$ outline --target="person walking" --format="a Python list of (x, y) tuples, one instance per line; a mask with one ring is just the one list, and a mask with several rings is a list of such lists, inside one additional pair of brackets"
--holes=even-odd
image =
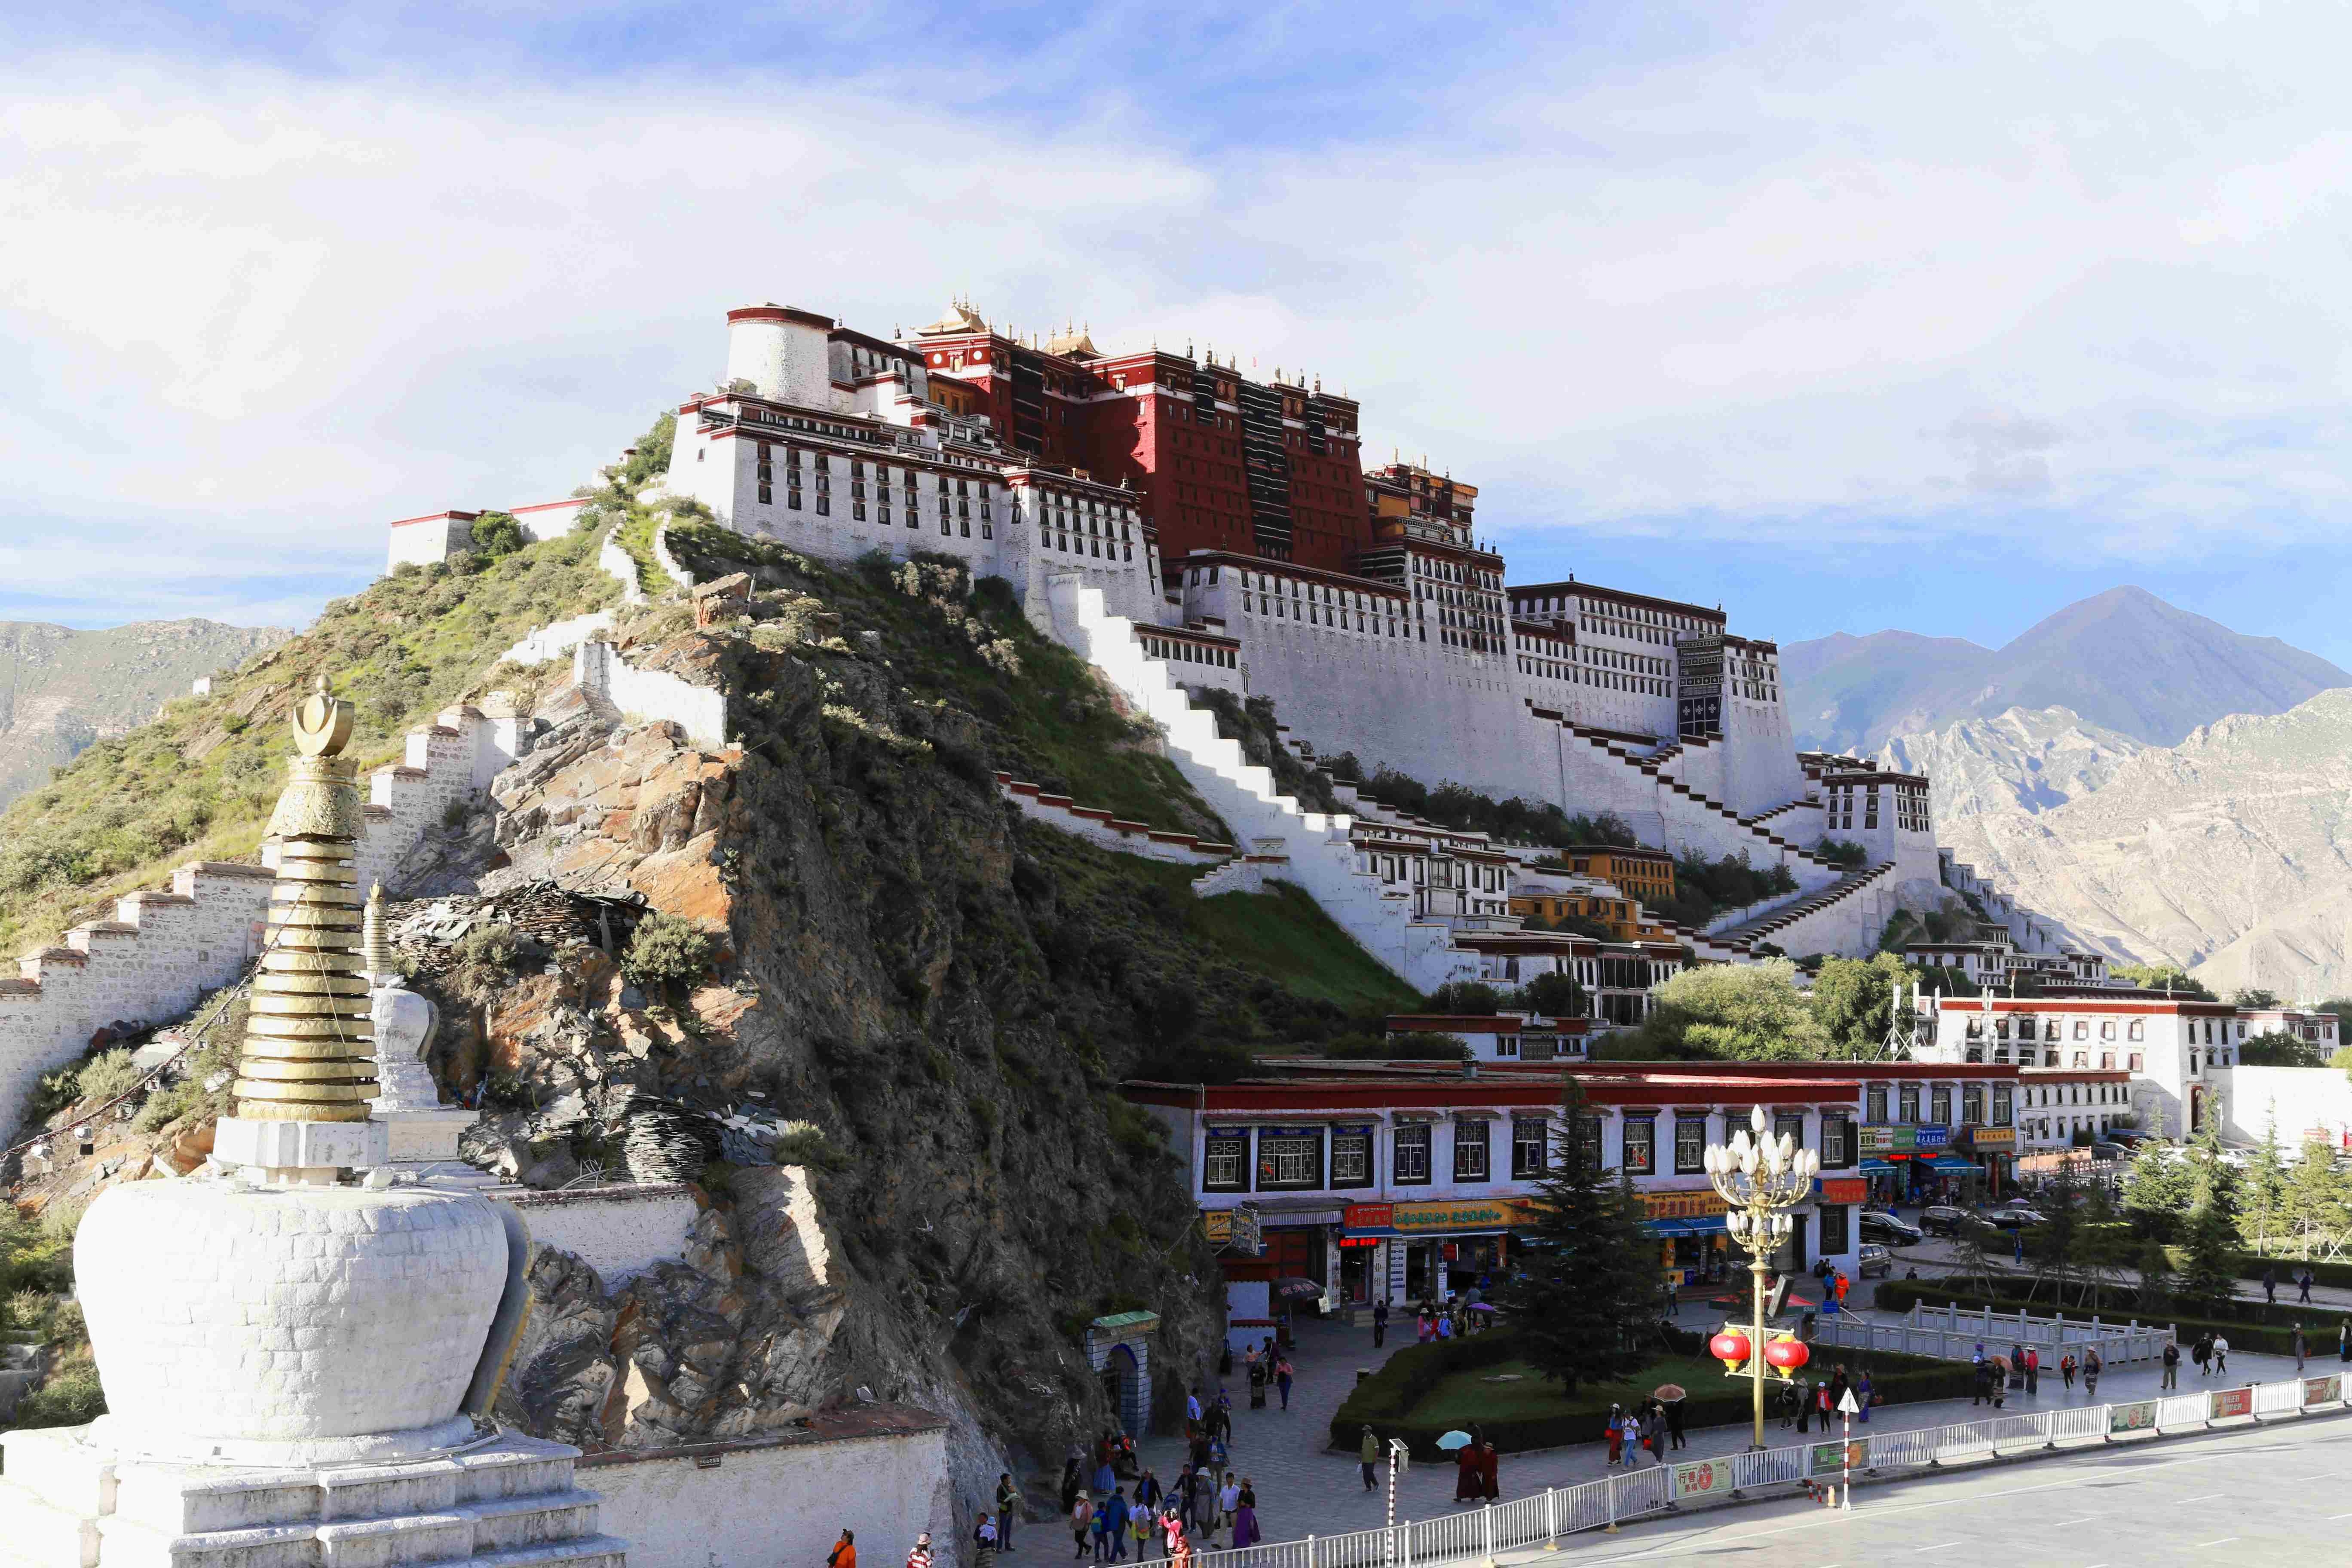
[(1606, 1465), (1613, 1468), (1620, 1465), (1623, 1451), (1624, 1429), (1625, 1417), (1621, 1406), (1612, 1403), (1603, 1428), (1608, 1446)]
[(1854, 1388), (1855, 1398), (1858, 1408), (1858, 1420), (1867, 1426), (1874, 1395), (1873, 1381), (1867, 1369), (1864, 1368), (1859, 1372)]
[(1481, 1445), (1480, 1469), (1483, 1497), (1489, 1504), (1499, 1500), (1499, 1454), (1490, 1439)]
[(1202, 1413), (1199, 1388), (1196, 1384), (1186, 1397), (1186, 1434), (1188, 1437), (1199, 1432), (1202, 1419)]
[(1373, 1307), (1371, 1317), (1373, 1331), (1373, 1345), (1376, 1349), (1383, 1347), (1391, 1313), (1391, 1304), (1385, 1298)]
[(1479, 1500), (1482, 1489), (1482, 1483), (1478, 1469), (1477, 1446), (1475, 1442), (1465, 1445), (1456, 1451), (1457, 1477), (1454, 1500), (1457, 1504)]
[(1102, 1526), (1102, 1547), (1106, 1554), (1099, 1560), (1113, 1563), (1123, 1562), (1126, 1556), (1128, 1530), (1130, 1510), (1123, 1489), (1114, 1487), (1108, 1499), (1098, 1511), (1098, 1519)]
[(1257, 1499), (1250, 1478), (1244, 1477), (1236, 1493), (1232, 1546), (1237, 1549), (1255, 1544), (1263, 1537), (1257, 1520)]
[(2210, 1375), (2212, 1335), (2210, 1331), (2201, 1331), (2192, 1346), (2191, 1358), (2197, 1364), (2200, 1379)]
[(1797, 1412), (1797, 1431), (1801, 1435), (1810, 1433), (1812, 1405), (1811, 1385), (1807, 1380), (1799, 1378), (1792, 1381)]
[(1979, 1344), (1972, 1359), (1972, 1407), (1988, 1401), (1994, 1374), (1994, 1369)]
[(1076, 1545), (1075, 1559), (1082, 1561), (1089, 1555), (1094, 1528), (1094, 1507), (1089, 1498), (1082, 1491), (1076, 1495), (1068, 1514), (1068, 1521)]
[(983, 1511), (978, 1515), (973, 1536), (973, 1568), (993, 1568), (999, 1546), (999, 1532), (993, 1518), (990, 1513)]
[(1376, 1489), (1376, 1469), (1381, 1452), (1377, 1436), (1368, 1424), (1361, 1426), (1359, 1448), (1360, 1473), (1363, 1489), (1369, 1492)]
[(2311, 1292), (2315, 1280), (2314, 1273), (2307, 1265), (2301, 1272), (2296, 1281), (2299, 1292), (2298, 1304), (2309, 1304), (2311, 1300)]
[(2038, 1394), (2039, 1355), (2037, 1347), (2029, 1345), (2024, 1350), (2025, 1392), (2031, 1395)]
[(2265, 1295), (2267, 1304), (2275, 1305), (2275, 1294), (2277, 1283), (2277, 1273), (2274, 1266), (2266, 1266), (2261, 1280)]
[(1295, 1376), (1295, 1369), (1286, 1354), (1277, 1359), (1275, 1368), (1276, 1380), (1279, 1392), (1281, 1408), (1286, 1412)]
[(919, 1533), (916, 1543), (910, 1551), (907, 1560), (907, 1568), (932, 1568), (933, 1557), (930, 1534), (927, 1531)]
[(2343, 1363), (2352, 1363), (2352, 1318), (2340, 1321), (2339, 1331), (2339, 1362)]
[(856, 1568), (857, 1554), (856, 1550), (854, 1531), (845, 1529), (828, 1554), (826, 1560), (826, 1568)]
[(2292, 1337), (2293, 1352), (2299, 1373), (2305, 1369), (2307, 1352), (2307, 1342), (2305, 1329), (2300, 1321), (2294, 1325)]
[(2162, 1375), (2160, 1390), (2172, 1390), (2177, 1388), (2177, 1378), (2179, 1352), (2177, 1343), (2168, 1338), (2164, 1343), (2161, 1353)]
[(1238, 1542), (1232, 1534), (1235, 1525), (1237, 1513), (1241, 1504), (1241, 1488), (1234, 1472), (1229, 1470), (1224, 1473), (1223, 1483), (1217, 1498), (1223, 1528), (1227, 1532), (1228, 1545), (1239, 1545)]
[(2062, 1356), (2060, 1367), (2064, 1391), (2071, 1392), (2074, 1386), (2078, 1363), (2072, 1352), (2068, 1352)]
[(998, 1550), (1007, 1553), (1013, 1552), (1013, 1520), (1023, 1502), (1022, 1495), (1008, 1472), (1001, 1474), (995, 1495), (997, 1508), (996, 1527)]
[(2084, 1387), (2087, 1397), (2095, 1398), (2098, 1379), (2103, 1369), (2103, 1360), (2095, 1347), (2085, 1352), (2083, 1370)]
[(1683, 1402), (1680, 1398), (1663, 1402), (1673, 1449), (1679, 1450), (1686, 1447), (1686, 1436), (1685, 1432)]
[(1160, 1533), (1159, 1513), (1155, 1508), (1139, 1507), (1130, 1512), (1129, 1532), (1132, 1538), (1136, 1559), (1139, 1563), (1154, 1554), (1153, 1546)]
[(2217, 1331), (2214, 1336), (2212, 1345), (2215, 1375), (2226, 1375), (2226, 1360), (2230, 1346), (2226, 1337)]

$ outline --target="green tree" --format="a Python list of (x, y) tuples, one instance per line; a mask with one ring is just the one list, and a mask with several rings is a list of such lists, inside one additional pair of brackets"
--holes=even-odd
[(2231, 1294), (2236, 1276), (2238, 1185), (2235, 1173), (2223, 1158), (2217, 1129), (2210, 1120), (2192, 1142), (2188, 1157), (2191, 1181), (2190, 1203), (2182, 1238), (2181, 1293), (2191, 1298), (2225, 1300)]
[(2323, 1066), (2317, 1047), (2284, 1031), (2270, 1030), (2243, 1040), (2238, 1050), (2238, 1064), (2247, 1066), (2306, 1068)]
[(2295, 1236), (2297, 1257), (2311, 1258), (2315, 1245), (2340, 1238), (2352, 1216), (2352, 1174), (2338, 1167), (2332, 1148), (2324, 1141), (2306, 1142), (2289, 1174), (2284, 1203), (2286, 1224)]
[(2137, 1269), (2139, 1279), (2137, 1307), (2144, 1316), (2162, 1311), (2169, 1301), (2172, 1287), (2169, 1257), (2164, 1243), (2150, 1237), (2141, 1244), (2137, 1261)]
[(2176, 1239), (2192, 1200), (2191, 1174), (2187, 1159), (2166, 1146), (2148, 1146), (2134, 1160), (2125, 1179), (2122, 1196), (2123, 1211), (2139, 1235), (2162, 1241)]
[(528, 542), (517, 520), (509, 512), (492, 510), (480, 513), (470, 525), (473, 550), (484, 557), (495, 559), (509, 554), (524, 547)]
[(1909, 983), (1911, 973), (1897, 957), (1882, 952), (1867, 960), (1830, 957), (1822, 960), (1811, 992), (1814, 1012), (1830, 1056), (1844, 1059), (1865, 1059), (1875, 1056), (1885, 1041), (1892, 1019), (1895, 987)]
[(2276, 1008), (2281, 1005), (2275, 992), (2257, 987), (2242, 987), (2233, 993), (2231, 998), (2232, 1005), (2243, 1008), (2266, 1009)]
[(2049, 1218), (2046, 1224), (2034, 1228), (2026, 1238), (2028, 1255), (2037, 1267), (2036, 1279), (2027, 1294), (2030, 1300), (2045, 1280), (2051, 1287), (2052, 1300), (2063, 1304), (2065, 1289), (2080, 1264), (2084, 1236), (2081, 1207), (2082, 1184), (2070, 1167), (2063, 1167), (2046, 1194), (2048, 1200), (2042, 1206)]
[(1426, 1012), (1459, 1016), (1491, 1016), (1502, 1004), (1502, 994), (1496, 988), (1480, 982), (1454, 981), (1441, 985), (1428, 994), (1424, 1005)]
[(1560, 1118), (1552, 1140), (1550, 1168), (1530, 1202), (1538, 1215), (1533, 1244), (1525, 1255), (1525, 1273), (1510, 1290), (1528, 1362), (1572, 1394), (1582, 1384), (1612, 1383), (1638, 1372), (1654, 1353), (1635, 1326), (1654, 1321), (1658, 1283), (1655, 1247), (1641, 1231), (1641, 1207), (1626, 1174), (1608, 1171), (1597, 1158), (1597, 1142), (1584, 1136), (1591, 1113), (1581, 1089), (1571, 1076), (1563, 1089)]
[(2173, 994), (2210, 1001), (2218, 1000), (2209, 989), (2175, 964), (2128, 964), (2115, 967), (2109, 972), (2116, 978), (2128, 982), (2147, 990), (2164, 991)]
[(2267, 1243), (2283, 1226), (2289, 1180), (2287, 1167), (2276, 1139), (2274, 1102), (2272, 1125), (2249, 1160), (2242, 1181), (2236, 1219), (2242, 1241), (2255, 1251), (2265, 1251)]
[(1525, 984), (1517, 994), (1517, 1002), (1542, 1016), (1555, 1018), (1584, 1016), (1586, 1011), (1584, 992), (1572, 976), (1563, 973), (1551, 973), (1538, 976)]
[(1656, 1009), (1639, 1032), (1645, 1041), (1668, 1057), (1755, 1060), (1820, 1059), (1825, 1053), (1826, 1041), (1808, 998), (1795, 987), (1796, 965), (1782, 957), (1750, 965), (1710, 964), (1683, 971), (1655, 989)]

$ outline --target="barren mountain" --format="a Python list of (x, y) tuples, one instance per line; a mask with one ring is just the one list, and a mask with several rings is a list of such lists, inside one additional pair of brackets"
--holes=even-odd
[(2158, 747), (2178, 744), (2194, 728), (2236, 713), (2277, 714), (2325, 689), (2352, 685), (2352, 674), (2275, 638), (2248, 637), (2126, 585), (2074, 604), (2050, 616), (1997, 651), (1967, 641), (1891, 631), (1859, 637), (1843, 635), (1787, 645), (1781, 652), (1790, 721), (1801, 744), (1839, 751), (1873, 752), (1896, 735), (1937, 731), (1961, 720), (1994, 718), (2015, 707), (2032, 711), (2063, 707), (2091, 725)]
[(1995, 718), (1961, 720), (1938, 731), (1896, 735), (1878, 753), (1883, 766), (1930, 775), (1932, 809), (1938, 826), (1959, 818), (1991, 812), (2042, 812), (2067, 803), (2105, 784), (2120, 764), (2147, 748), (2130, 736), (2088, 722), (2067, 708), (2054, 707), (2036, 711), (2013, 707)]
[(2279, 715), (2235, 715), (2194, 731), (2176, 747), (2147, 749), (2114, 763), (2105, 784), (2037, 813), (2018, 807), (1937, 816), (1938, 839), (2042, 912), (2113, 953), (2189, 964), (2217, 990), (2252, 984), (2315, 1000), (2352, 990), (2352, 689), (2327, 690)]
[(193, 618), (133, 624), (104, 630), (78, 630), (44, 623), (0, 622), (0, 805), (48, 780), (50, 769), (68, 762), (96, 740), (123, 733), (153, 718), (165, 700), (187, 693), (195, 678), (235, 668), (250, 655), (282, 642), (291, 634), (274, 628), (244, 628)]

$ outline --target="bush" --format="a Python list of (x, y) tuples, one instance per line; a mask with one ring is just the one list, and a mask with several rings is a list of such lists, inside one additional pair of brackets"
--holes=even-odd
[(104, 1051), (83, 1065), (79, 1073), (78, 1096), (79, 1102), (101, 1104), (110, 1101), (132, 1089), (143, 1075), (133, 1064), (133, 1053), (127, 1048)]
[(690, 921), (656, 911), (639, 924), (622, 961), (623, 974), (633, 984), (648, 990), (674, 984), (689, 984), (702, 976), (710, 964), (713, 944), (710, 935)]
[[(1456, 1372), (1526, 1358), (1515, 1334), (1506, 1328), (1467, 1338), (1399, 1350), (1374, 1375), (1359, 1384), (1330, 1421), (1332, 1446), (1352, 1453), (1368, 1424), (1381, 1439), (1402, 1438), (1414, 1458), (1431, 1463), (1447, 1458), (1435, 1441), (1450, 1426), (1414, 1419), (1413, 1412), (1443, 1379)], [(1969, 1392), (1973, 1376), (1969, 1365), (1881, 1352), (1867, 1358), (1875, 1391), (1887, 1405), (1959, 1397)], [(1587, 1406), (1569, 1405), (1554, 1415), (1481, 1422), (1482, 1434), (1506, 1453), (1599, 1440), (1603, 1435), (1608, 1400)], [(1694, 1392), (1684, 1402), (1685, 1423), (1692, 1428), (1747, 1421), (1752, 1410), (1752, 1388), (1727, 1379), (1719, 1392)], [(1660, 1323), (1660, 1346), (1685, 1354), (1696, 1353), (1703, 1337)]]
[(518, 521), (509, 512), (493, 510), (480, 513), (470, 525), (474, 550), (486, 560), (493, 560), (513, 553), (528, 542)]
[(79, 1366), (51, 1376), (43, 1385), (22, 1397), (13, 1423), (23, 1429), (86, 1426), (106, 1413), (106, 1405), (96, 1368)]
[(519, 957), (519, 942), (512, 926), (502, 922), (475, 928), (457, 943), (457, 962), (451, 971), (452, 986), (462, 994), (480, 1003), (494, 994), (516, 968)]

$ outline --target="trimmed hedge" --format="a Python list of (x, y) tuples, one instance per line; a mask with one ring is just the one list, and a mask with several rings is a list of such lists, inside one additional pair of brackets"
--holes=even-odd
[[(1435, 1441), (1454, 1424), (1415, 1420), (1413, 1412), (1444, 1378), (1454, 1373), (1523, 1358), (1516, 1337), (1509, 1330), (1493, 1330), (1475, 1337), (1402, 1349), (1371, 1376), (1360, 1384), (1330, 1421), (1331, 1446), (1351, 1453), (1360, 1446), (1361, 1428), (1369, 1424), (1384, 1445), (1391, 1436), (1403, 1439), (1414, 1458), (1435, 1462), (1448, 1458)], [(1973, 1373), (1966, 1364), (1883, 1352), (1869, 1358), (1875, 1393), (1888, 1405), (1966, 1396), (1970, 1391)], [(1540, 1416), (1480, 1421), (1480, 1430), (1502, 1453), (1521, 1452), (1602, 1439), (1609, 1402), (1570, 1408)], [(1752, 1389), (1727, 1379), (1723, 1392), (1693, 1394), (1683, 1402), (1685, 1426), (1694, 1428), (1747, 1421), (1752, 1414)], [(1707, 1336), (1659, 1324), (1662, 1346), (1686, 1354), (1703, 1354)], [(1843, 1347), (1824, 1347), (1832, 1356)]]
[[(2138, 1313), (2136, 1308), (2120, 1307), (2098, 1312), (2103, 1322), (2123, 1328), (2118, 1313), (2135, 1314), (2143, 1327), (2171, 1327), (2179, 1331), (2184, 1352), (2202, 1330), (2217, 1330), (2231, 1340), (2234, 1350), (2284, 1355), (2293, 1354), (2292, 1329), (2300, 1321), (2305, 1328), (2308, 1352), (2333, 1352), (2336, 1322), (2352, 1315), (2352, 1309), (2316, 1304), (2300, 1309), (2233, 1300), (2230, 1302), (2186, 1301), (2158, 1313)], [(1914, 1300), (1931, 1305), (1956, 1305), (1966, 1311), (1990, 1307), (1995, 1313), (2024, 1312), (2047, 1318), (2055, 1310), (2051, 1304), (1964, 1293), (1913, 1281), (1888, 1281), (1879, 1285), (1875, 1306), (1882, 1311), (1907, 1312)], [(2089, 1313), (2074, 1310), (2064, 1315), (2087, 1324)], [(2229, 1316), (2212, 1315), (2226, 1307)]]
[[(2294, 1289), (2293, 1278), (2306, 1268), (2310, 1269), (2316, 1284), (2336, 1288), (2352, 1288), (2352, 1262), (2311, 1261), (2241, 1252), (2236, 1258), (2236, 1267), (2241, 1279), (2258, 1285), (2265, 1266), (2277, 1269), (2281, 1290), (2291, 1294)], [(2177, 1268), (2179, 1248), (2171, 1248)]]

